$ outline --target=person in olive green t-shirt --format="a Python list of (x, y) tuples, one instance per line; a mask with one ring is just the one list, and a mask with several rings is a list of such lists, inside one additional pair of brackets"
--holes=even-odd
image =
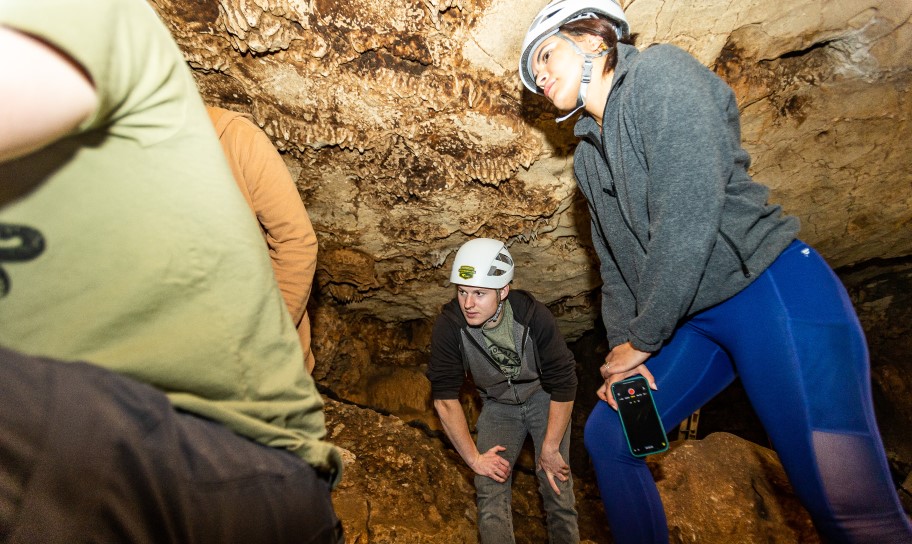
[[(132, 393), (123, 397), (123, 420), (136, 416), (147, 426), (145, 408), (134, 413), (133, 395), (167, 395), (168, 415), (153, 410), (154, 418), (176, 419), (175, 434), (188, 436), (175, 455), (192, 455), (194, 447), (211, 447), (212, 434), (229, 428), (223, 453), (207, 453), (215, 465), (249, 447), (255, 454), (299, 468), (311, 466), (332, 486), (342, 477), (340, 452), (326, 441), (322, 401), (303, 365), (300, 343), (273, 276), (260, 232), (235, 184), (183, 56), (149, 5), (141, 0), (102, 0), (88, 4), (74, 0), (5, 0), (0, 6), (0, 45), (4, 50), (0, 93), (0, 238), (0, 347), (0, 361), (13, 380), (31, 364), (63, 377), (80, 370), (105, 378), (85, 381), (89, 388), (113, 380)], [(218, 501), (177, 494), (167, 501), (169, 509), (182, 499), (189, 505), (206, 500), (208, 521), (219, 526)], [(131, 444), (130, 452), (152, 456), (174, 436)], [(85, 406), (109, 400), (101, 390), (84, 392)], [(79, 434), (80, 413), (66, 412), (68, 432)], [(20, 383), (27, 390), (39, 383), (54, 387), (54, 379)], [(291, 504), (299, 499), (277, 494), (273, 500)], [(291, 522), (268, 506), (279, 525)], [(264, 477), (260, 494), (250, 491), (250, 501), (269, 490)], [(0, 433), (8, 411), (1, 405)], [(84, 373), (67, 378), (81, 384)], [(206, 463), (187, 460), (194, 470)], [(90, 365), (55, 363), (80, 360)]]

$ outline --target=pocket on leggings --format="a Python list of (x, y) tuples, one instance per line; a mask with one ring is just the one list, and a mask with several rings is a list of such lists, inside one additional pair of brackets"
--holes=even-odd
[(847, 323), (791, 320), (792, 330), (797, 338), (804, 392), (807, 399), (810, 423), (813, 429), (840, 432), (867, 432), (866, 412), (870, 397), (870, 389), (868, 375), (867, 351), (861, 333), (854, 324)]

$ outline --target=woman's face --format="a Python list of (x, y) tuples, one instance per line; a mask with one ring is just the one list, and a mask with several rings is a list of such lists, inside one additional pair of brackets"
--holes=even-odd
[(559, 110), (567, 111), (575, 109), (582, 75), (582, 59), (565, 39), (555, 35), (545, 40), (536, 50), (533, 55), (532, 70), (537, 85), (543, 92), (547, 99), (555, 105)]

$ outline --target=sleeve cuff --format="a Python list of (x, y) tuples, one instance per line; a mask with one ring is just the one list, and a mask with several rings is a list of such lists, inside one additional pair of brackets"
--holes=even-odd
[(555, 391), (551, 393), (551, 401), (558, 402), (568, 402), (575, 401), (576, 397), (576, 388), (567, 390)]
[(660, 341), (653, 343), (647, 342), (642, 340), (633, 334), (631, 333), (627, 341), (629, 341), (634, 348), (640, 351), (652, 353), (658, 351), (661, 347), (664, 341)]
[(622, 344), (626, 343), (628, 340), (626, 336), (617, 336), (615, 337), (608, 337), (607, 339), (608, 343), (609, 351)]
[(432, 400), (459, 400), (459, 391), (451, 391), (447, 390), (445, 391), (432, 391)]

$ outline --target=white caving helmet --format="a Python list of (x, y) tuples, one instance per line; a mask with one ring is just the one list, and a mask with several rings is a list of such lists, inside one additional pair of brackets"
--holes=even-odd
[(450, 276), (450, 282), (454, 284), (494, 289), (500, 289), (506, 286), (512, 280), (514, 272), (514, 262), (504, 243), (497, 240), (486, 238), (478, 238), (469, 241), (462, 245), (456, 254)]
[(538, 88), (532, 69), (533, 57), (534, 52), (543, 41), (556, 34), (568, 41), (575, 51), (583, 57), (583, 74), (576, 108), (556, 121), (561, 122), (584, 106), (588, 85), (591, 80), (592, 59), (605, 55), (607, 51), (594, 55), (585, 53), (570, 39), (559, 33), (559, 28), (566, 23), (578, 20), (604, 16), (613, 22), (619, 39), (627, 37), (630, 31), (628, 22), (618, 0), (554, 0), (542, 9), (532, 22), (523, 41), (519, 63), (519, 70), (524, 87), (535, 93), (542, 94), (542, 90)]

